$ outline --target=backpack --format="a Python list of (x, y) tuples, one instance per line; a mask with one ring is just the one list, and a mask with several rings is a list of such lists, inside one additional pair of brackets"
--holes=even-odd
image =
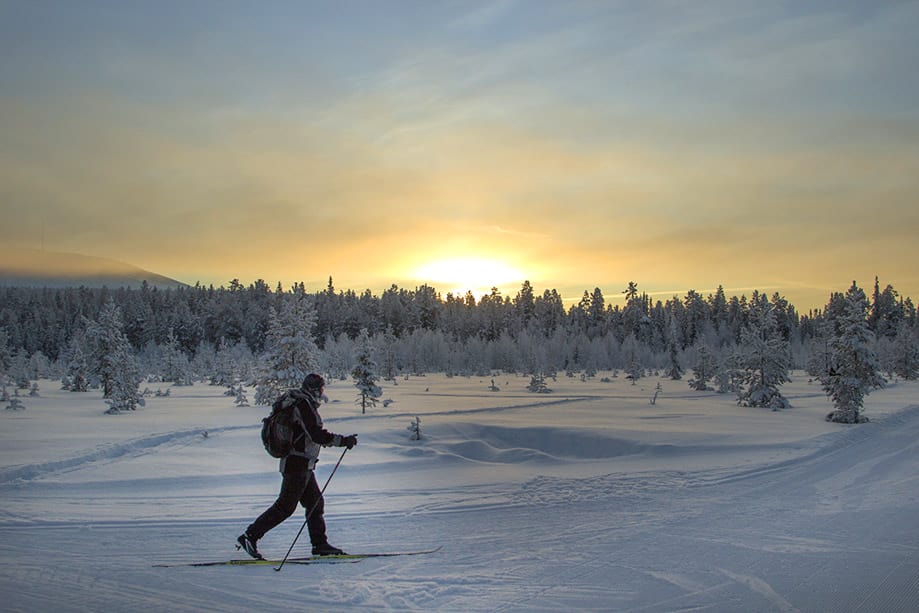
[(294, 424), (300, 423), (302, 428), (300, 416), (296, 408), (298, 399), (289, 392), (285, 392), (273, 403), (271, 414), (262, 420), (261, 438), (264, 448), (273, 458), (283, 458), (293, 453), (293, 446)]

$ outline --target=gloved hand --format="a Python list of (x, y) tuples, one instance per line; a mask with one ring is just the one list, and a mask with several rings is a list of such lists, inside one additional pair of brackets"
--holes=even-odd
[(351, 435), (341, 437), (341, 446), (346, 447), (350, 449), (357, 445), (357, 437), (356, 433)]

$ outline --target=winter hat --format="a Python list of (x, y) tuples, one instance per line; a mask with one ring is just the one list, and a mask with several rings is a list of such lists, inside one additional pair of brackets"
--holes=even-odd
[(325, 386), (325, 381), (322, 376), (315, 373), (310, 373), (305, 377), (301, 386), (302, 389), (308, 391), (318, 390)]

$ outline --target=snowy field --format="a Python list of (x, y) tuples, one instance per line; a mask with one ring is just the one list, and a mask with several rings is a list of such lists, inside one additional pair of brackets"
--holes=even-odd
[[(558, 377), (551, 394), (528, 394), (526, 377), (495, 376), (498, 392), (489, 391), (490, 378), (414, 377), (384, 386), (384, 398), (394, 402), (359, 413), (350, 382), (333, 382), (322, 411), (328, 430), (359, 434), (360, 445), (347, 453), (326, 494), (330, 542), (354, 553), (444, 547), (428, 556), (368, 559), (358, 563), (287, 566), (279, 574), (269, 566), (156, 568), (155, 564), (238, 558), (234, 538), (274, 499), (280, 480), (275, 463), (261, 447), (257, 430), (267, 407), (238, 407), (216, 387), (146, 384), (152, 389), (170, 389), (170, 397), (151, 397), (136, 414), (108, 416), (98, 391), (80, 394), (58, 391), (56, 382), (41, 382), (41, 398), (24, 398), (26, 411), (0, 413), (0, 593), (3, 611), (340, 611), (363, 610), (484, 611), (916, 611), (919, 601), (919, 383), (895, 383), (866, 397), (867, 425), (845, 426), (822, 420), (831, 407), (819, 387), (798, 372), (782, 389), (795, 408), (777, 412), (736, 406), (732, 397), (691, 391), (685, 382), (648, 377), (633, 386), (621, 376), (609, 382)], [(300, 512), (259, 542), (263, 553), (282, 557), (303, 521)], [(317, 475), (323, 483), (342, 450), (325, 449)], [(407, 425), (420, 415), (423, 440), (410, 441)], [(305, 534), (292, 555), (309, 555)], [(663, 386), (655, 405), (649, 403), (658, 382)]]

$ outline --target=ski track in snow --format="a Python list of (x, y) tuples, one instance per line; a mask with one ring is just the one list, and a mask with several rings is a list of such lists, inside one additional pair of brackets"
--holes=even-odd
[[(0, 486), (18, 482), (35, 480), (56, 474), (75, 471), (94, 463), (115, 461), (128, 457), (134, 457), (144, 454), (158, 452), (166, 448), (190, 444), (202, 438), (202, 428), (151, 435), (123, 442), (102, 445), (69, 458), (33, 464), (0, 468)], [(207, 430), (210, 434), (241, 429), (246, 427), (220, 427)]]
[[(360, 564), (288, 568), (279, 574), (266, 567), (242, 568), (156, 569), (151, 564), (232, 557), (234, 536), (272, 497), (237, 494), (245, 504), (208, 489), (208, 476), (184, 482), (180, 500), (170, 501), (169, 483), (101, 499), (100, 503), (137, 509), (138, 516), (46, 520), (0, 511), (0, 589), (9, 610), (119, 611), (140, 606), (150, 611), (349, 610), (540, 611), (578, 610), (627, 611), (911, 611), (919, 596), (919, 405), (912, 405), (876, 421), (823, 435), (802, 454), (775, 462), (737, 468), (616, 472), (577, 477), (541, 474), (520, 481), (391, 489), (386, 482), (357, 492), (339, 491), (329, 495), (327, 520), (333, 542), (363, 543), (361, 550), (396, 550), (444, 543), (442, 552), (414, 558), (364, 560)], [(547, 446), (540, 428), (478, 427), (479, 445), (444, 440), (431, 445), (438, 462), (452, 458), (463, 467), (538, 462), (575, 462), (596, 457), (595, 444), (614, 442), (600, 457), (641, 454), (689, 454), (712, 449), (675, 448), (575, 435), (558, 448)], [(201, 429), (184, 429), (103, 445), (59, 460), (0, 469), (0, 495), (14, 494), (27, 501), (58, 490), (62, 499), (80, 497), (90, 486), (45, 484), (85, 468), (160, 453), (178, 453), (201, 438)], [(551, 401), (425, 414), (454, 417), (575, 403), (590, 397), (580, 396)], [(299, 514), (262, 540), (263, 551), (284, 551), (300, 523)], [(204, 512), (200, 520), (166, 514), (145, 519), (142, 508), (165, 502)], [(213, 475), (213, 484), (232, 489), (235, 477)], [(215, 434), (257, 429), (250, 425), (210, 429)], [(303, 555), (308, 544), (302, 541), (291, 555)], [(200, 490), (200, 499), (189, 498), (185, 489)], [(459, 439), (473, 426), (460, 423)], [(278, 477), (267, 477), (274, 489)]]

